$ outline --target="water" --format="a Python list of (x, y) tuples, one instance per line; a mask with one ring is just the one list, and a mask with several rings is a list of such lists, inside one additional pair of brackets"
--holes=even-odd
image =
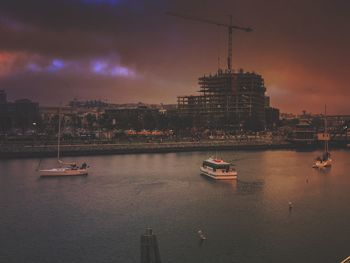
[[(0, 160), (0, 262), (12, 263), (69, 262), (114, 262), (129, 263), (140, 262), (140, 235), (149, 225), (157, 235), (163, 262), (178, 263), (287, 262), (338, 262), (350, 254), (350, 190), (350, 151), (334, 151), (332, 155), (335, 161), (331, 169), (323, 172), (310, 168), (316, 152), (272, 151), (254, 152), (221, 152), (221, 156), (226, 160), (236, 162), (239, 173), (239, 182), (218, 182), (207, 179), (198, 174), (200, 163), (209, 156), (209, 152), (126, 155), (68, 158), (80, 162), (85, 161), (91, 165), (90, 174), (86, 177), (39, 179), (35, 171), (38, 164), (38, 159)], [(201, 229), (208, 238), (200, 245), (197, 231)], [(50, 167), (55, 163), (55, 159), (44, 159), (41, 166)], [(293, 202), (293, 209), (289, 212), (288, 201)]]

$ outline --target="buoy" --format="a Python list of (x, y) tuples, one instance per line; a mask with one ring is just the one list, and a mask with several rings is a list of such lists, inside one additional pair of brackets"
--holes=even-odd
[(199, 229), (198, 234), (201, 240), (206, 240), (206, 238), (201, 230), (200, 231)]
[(292, 206), (292, 202), (289, 202), (289, 210), (292, 210), (293, 204)]

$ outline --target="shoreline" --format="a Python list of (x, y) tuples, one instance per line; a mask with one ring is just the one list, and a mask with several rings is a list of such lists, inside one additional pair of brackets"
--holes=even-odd
[[(107, 144), (84, 144), (60, 145), (60, 152), (62, 157), (77, 156), (111, 155), (118, 154), (132, 154), (155, 153), (191, 152), (198, 151), (207, 151), (218, 150), (223, 151), (234, 150), (236, 151), (253, 150), (315, 150), (319, 149), (318, 147), (314, 148), (298, 148), (294, 145), (288, 142), (282, 141), (275, 142), (257, 141), (208, 141), (204, 142), (173, 142), (151, 143)], [(32, 145), (23, 143), (25, 144), (2, 144), (0, 150), (0, 159), (30, 158), (57, 157), (57, 145)], [(346, 148), (344, 147), (333, 147), (336, 148)]]
[[(109, 155), (118, 154), (131, 154), (154, 153), (190, 152), (194, 151), (229, 150), (259, 150), (294, 149), (294, 146), (289, 143), (284, 142), (274, 143), (258, 142), (254, 141), (250, 142), (215, 141), (211, 142), (182, 142), (160, 143), (141, 143), (119, 144), (89, 144), (67, 145), (60, 145), (62, 157), (77, 156)], [(57, 145), (30, 145), (26, 144), (16, 145), (11, 145), (2, 145), (0, 151), (0, 159), (26, 158), (39, 157), (57, 157)]]

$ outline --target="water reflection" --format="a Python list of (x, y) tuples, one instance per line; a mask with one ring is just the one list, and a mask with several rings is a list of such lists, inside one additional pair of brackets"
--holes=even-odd
[(248, 181), (238, 180), (237, 185), (238, 186), (237, 189), (239, 193), (244, 194), (254, 194), (258, 192), (263, 190), (264, 184), (265, 184), (263, 180), (252, 181)]
[(221, 195), (226, 194), (231, 194), (235, 193), (240, 194), (257, 194), (257, 193), (262, 191), (264, 187), (265, 183), (264, 180), (259, 180), (251, 181), (238, 179), (236, 180), (215, 180), (204, 175), (201, 175), (203, 180), (213, 188), (214, 188), (218, 190), (217, 194)]
[(212, 187), (219, 189), (227, 190), (231, 190), (232, 192), (236, 192), (237, 190), (237, 180), (216, 180), (204, 175), (200, 174), (201, 178)]
[(328, 175), (332, 174), (331, 173), (331, 169), (333, 168), (329, 167), (327, 167), (320, 169), (316, 169), (317, 172), (321, 174)]
[[(208, 154), (204, 152), (186, 153), (77, 157), (69, 159), (78, 162), (85, 161), (91, 165), (88, 177), (40, 178), (35, 170), (38, 164), (38, 159), (6, 160), (0, 161), (0, 239), (3, 262), (50, 262), (54, 263), (69, 262), (119, 262), (130, 263), (139, 261), (139, 236), (148, 225), (154, 227), (158, 234), (161, 256), (167, 263), (188, 262), (263, 262), (297, 262), (336, 262), (340, 255), (348, 253), (348, 225), (350, 198), (349, 187), (350, 151), (335, 151), (331, 153), (336, 162), (331, 169), (319, 170), (311, 168), (315, 153), (287, 151), (241, 152), (222, 152), (223, 160), (234, 160), (238, 171), (238, 181), (216, 181), (200, 175), (199, 167)], [(206, 241), (198, 240), (197, 230), (201, 228), (208, 237)], [(44, 167), (57, 161), (53, 158), (42, 161)], [(289, 212), (288, 201), (293, 202), (293, 209)]]
[(201, 239), (199, 239), (198, 244), (199, 247), (201, 247), (204, 243), (205, 240)]

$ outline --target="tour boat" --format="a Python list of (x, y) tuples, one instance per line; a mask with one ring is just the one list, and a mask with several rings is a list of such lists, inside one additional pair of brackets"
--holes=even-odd
[(230, 180), (237, 179), (237, 171), (233, 168), (231, 164), (226, 162), (221, 159), (207, 158), (209, 159), (205, 160), (200, 168), (201, 174), (209, 177), (216, 180)]
[(83, 163), (80, 167), (75, 163), (70, 163), (64, 162), (60, 160), (60, 134), (61, 126), (60, 109), (59, 111), (59, 119), (58, 140), (57, 155), (57, 159), (59, 166), (60, 167), (49, 169), (43, 169), (39, 170), (39, 175), (42, 177), (49, 177), (70, 176), (78, 176), (87, 175), (88, 173), (88, 167), (86, 163)]
[(332, 163), (332, 159), (330, 157), (329, 147), (328, 142), (330, 139), (330, 135), (327, 131), (327, 126), (326, 109), (326, 105), (325, 107), (325, 118), (324, 123), (325, 127), (324, 129), (324, 133), (319, 135), (319, 140), (323, 140), (324, 142), (324, 153), (320, 156), (316, 158), (315, 162), (312, 167), (315, 168), (321, 168), (319, 169), (331, 167)]

